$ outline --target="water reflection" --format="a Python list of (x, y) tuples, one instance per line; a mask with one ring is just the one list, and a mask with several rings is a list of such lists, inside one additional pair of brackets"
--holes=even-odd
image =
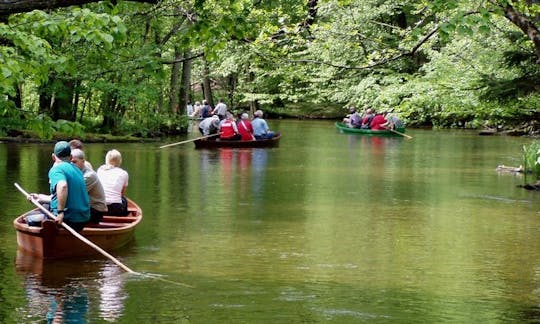
[(49, 261), (36, 258), (19, 250), (16, 259), (16, 269), (17, 273), (24, 276), (24, 282), (27, 300), (26, 317), (50, 323), (84, 323), (89, 321), (89, 310), (91, 305), (95, 304), (99, 305), (99, 317), (103, 320), (113, 322), (122, 316), (127, 295), (123, 288), (125, 276), (120, 269), (113, 264), (95, 261), (75, 260), (59, 260)]

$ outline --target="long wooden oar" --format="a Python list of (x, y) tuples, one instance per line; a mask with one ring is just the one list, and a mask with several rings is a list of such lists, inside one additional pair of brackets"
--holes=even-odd
[(395, 130), (390, 128), (385, 128), (388, 130), (392, 132), (400, 135), (407, 138), (407, 139), (411, 139), (414, 138), (401, 132), (399, 132)]
[[(111, 260), (126, 271), (130, 273), (137, 273), (119, 261), (111, 255), (73, 229), (68, 225), (64, 222), (62, 222), (61, 225), (72, 234), (79, 239), (97, 251)], [(57, 218), (49, 210), (44, 207), (28, 193), (18, 184), (14, 183), (15, 187), (22, 193), (37, 207), (46, 214), (46, 215), (55, 220)]]
[(162, 148), (178, 145), (187, 143), (202, 139), (208, 138), (220, 135), (220, 133), (215, 133), (217, 134), (213, 134), (200, 137), (192, 139), (179, 142), (165, 145), (159, 147)]

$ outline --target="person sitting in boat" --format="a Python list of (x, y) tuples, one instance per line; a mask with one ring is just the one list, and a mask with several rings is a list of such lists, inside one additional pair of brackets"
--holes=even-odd
[(371, 127), (371, 123), (374, 116), (373, 112), (371, 108), (367, 108), (362, 119), (362, 123), (360, 128), (365, 129), (370, 129)]
[(234, 116), (230, 113), (226, 113), (226, 118), (221, 121), (220, 126), (220, 139), (223, 140), (239, 140), (241, 139), (241, 135), (239, 134), (237, 125), (235, 121), (234, 120)]
[(85, 155), (83, 151), (79, 149), (73, 149), (71, 152), (71, 162), (77, 166), (82, 171), (90, 201), (90, 223), (98, 224), (102, 220), (103, 214), (107, 213), (108, 209), (104, 190), (96, 172), (86, 166), (85, 161), (86, 163)]
[(214, 116), (208, 117), (203, 120), (199, 123), (199, 129), (200, 133), (204, 136), (215, 134), (218, 132), (219, 128), (220, 121), (218, 116), (216, 115)]
[(343, 122), (347, 127), (352, 128), (360, 128), (362, 123), (362, 118), (360, 114), (356, 111), (356, 107), (355, 109), (354, 107), (349, 109), (350, 114), (347, 115), (343, 120)]
[(387, 120), (385, 119), (386, 113), (386, 111), (383, 111), (379, 113), (376, 113), (371, 122), (370, 125), (371, 130), (377, 131), (380, 130), (386, 130), (386, 127), (381, 125), (386, 124)]
[[(78, 149), (83, 150), (83, 142), (78, 139), (74, 139), (68, 142), (72, 151), (75, 149)], [(85, 160), (85, 164), (89, 169), (94, 170), (94, 169), (91, 163), (87, 160)]]
[(81, 231), (90, 219), (90, 202), (82, 172), (76, 166), (71, 163), (71, 149), (69, 143), (65, 141), (60, 141), (55, 144), (52, 156), (54, 163), (48, 173), (51, 195), (37, 194), (30, 194), (29, 199), (33, 199), (43, 204), (50, 204), (49, 208), (55, 216), (57, 224), (65, 223), (76, 231)]
[(272, 130), (271, 132), (267, 123), (262, 117), (263, 117), (263, 112), (260, 110), (258, 110), (254, 112), (254, 117), (251, 123), (253, 127), (253, 133), (255, 137), (257, 140), (274, 138), (275, 134)]
[(105, 196), (108, 209), (106, 215), (124, 216), (128, 215), (127, 203), (127, 199), (125, 198), (125, 194), (129, 178), (128, 172), (121, 168), (122, 158), (121, 154), (118, 150), (114, 149), (107, 152), (105, 159), (105, 164), (99, 167), (97, 171), (97, 174), (105, 192)]
[(390, 129), (394, 130), (398, 128), (402, 128), (403, 127), (403, 123), (399, 117), (391, 111), (390, 109), (385, 117), (387, 121), (385, 124), (381, 125), (382, 126), (388, 129)]
[(249, 115), (245, 112), (241, 114), (240, 119), (237, 126), (238, 126), (238, 130), (242, 141), (246, 141), (255, 140), (255, 138), (253, 134), (253, 127), (250, 121), (249, 120)]

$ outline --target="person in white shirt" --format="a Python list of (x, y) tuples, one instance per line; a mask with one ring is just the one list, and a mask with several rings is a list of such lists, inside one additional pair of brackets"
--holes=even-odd
[(108, 209), (107, 215), (124, 216), (128, 215), (127, 204), (127, 200), (125, 197), (125, 192), (128, 185), (129, 176), (127, 171), (121, 168), (122, 158), (120, 152), (114, 149), (107, 152), (104, 165), (100, 166), (97, 171), (98, 176), (104, 190)]
[(213, 115), (217, 115), (219, 118), (221, 120), (225, 119), (227, 114), (227, 106), (223, 101), (223, 99), (219, 99), (219, 101), (213, 111)]

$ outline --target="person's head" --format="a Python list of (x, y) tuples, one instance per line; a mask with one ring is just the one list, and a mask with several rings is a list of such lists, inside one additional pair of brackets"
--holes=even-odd
[(76, 139), (74, 139), (70, 141), (69, 144), (72, 150), (74, 149), (78, 149), (82, 150), (83, 148), (83, 144), (80, 140)]
[(117, 167), (119, 167), (120, 166), (122, 162), (122, 158), (121, 154), (118, 150), (114, 149), (111, 150), (106, 153), (105, 161), (106, 165)]
[(210, 116), (211, 120), (211, 125), (216, 128), (218, 128), (220, 123), (220, 121), (219, 116), (215, 115), (214, 114), (211, 118)]
[(261, 118), (263, 117), (263, 113), (262, 110), (258, 110), (254, 112), (254, 116), (257, 117)]
[(226, 119), (229, 120), (234, 120), (234, 115), (228, 112), (226, 114)]
[(241, 118), (242, 120), (246, 120), (249, 119), (249, 115), (248, 114), (244, 112), (244, 113), (241, 114)]
[(70, 161), (71, 155), (71, 149), (69, 143), (65, 141), (60, 141), (55, 144), (54, 149), (53, 156), (60, 160), (65, 161)]
[(199, 106), (200, 104), (199, 100), (198, 102), (197, 100), (195, 103), (196, 106)]
[(350, 113), (352, 114), (356, 112), (356, 108), (354, 107), (350, 107), (349, 110)]
[(374, 111), (370, 108), (368, 108), (365, 110), (366, 114), (372, 114), (373, 112)]
[(218, 101), (219, 103), (223, 103), (223, 99), (221, 97)]
[(205, 98), (203, 101), (203, 105), (207, 105), (208, 103), (208, 102)]
[(83, 170), (85, 166), (85, 156), (84, 152), (80, 149), (76, 149), (78, 148), (71, 150), (71, 162), (75, 165), (80, 169)]

